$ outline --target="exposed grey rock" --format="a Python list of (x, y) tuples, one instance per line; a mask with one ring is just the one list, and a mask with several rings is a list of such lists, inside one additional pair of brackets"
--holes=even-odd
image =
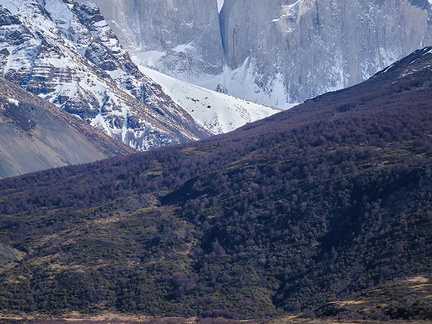
[(252, 76), (251, 81), (262, 91), (270, 97), (275, 80), (281, 80), (286, 93), (286, 101), (298, 102), (330, 90), (346, 87), (362, 81), (386, 66), (416, 49), (431, 44), (431, 28), (429, 23), (430, 5), (426, 0), (405, 1), (399, 0), (380, 1), (376, 0), (350, 1), (318, 0), (292, 0), (288, 1), (274, 0), (266, 1), (265, 6), (259, 0), (225, 0), (221, 14), (222, 30), (225, 52), (228, 64), (234, 69), (243, 64), (247, 65), (244, 73)]
[(216, 1), (186, 0), (148, 0), (144, 1), (92, 0), (99, 4), (117, 34), (130, 51), (138, 56), (136, 61), (165, 73), (211, 88), (226, 91), (230, 94), (265, 104), (282, 106), (287, 102), (299, 102), (327, 91), (347, 87), (362, 81), (393, 62), (417, 49), (431, 44), (431, 4), (426, 0), (363, 0), (359, 1), (311, 0), (225, 0), (218, 22)]
[(10, 247), (3, 244), (0, 244), (0, 266), (4, 266), (6, 264), (19, 258), (19, 252), (16, 250)]
[[(222, 73), (224, 62), (217, 5), (217, 0), (148, 0), (144, 1), (136, 0), (125, 1), (121, 0), (94, 0), (127, 50), (134, 54), (138, 54), (138, 59), (145, 65), (186, 80), (196, 79), (209, 74), (214, 75)], [(88, 0), (79, 0), (83, 2)]]

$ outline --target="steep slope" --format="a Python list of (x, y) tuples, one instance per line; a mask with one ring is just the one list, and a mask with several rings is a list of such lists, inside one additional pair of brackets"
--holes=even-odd
[(143, 75), (122, 48), (96, 6), (92, 4), (79, 5), (71, 1), (51, 0), (40, 2), (36, 0), (23, 0), (15, 1), (5, 0), (0, 7), (0, 52), (0, 72), (7, 79), (72, 113), (77, 115), (92, 125), (118, 140), (135, 148), (141, 150), (198, 139), (208, 136), (209, 132), (194, 121), (192, 117), (176, 104), (150, 79)]
[(196, 0), (154, 1), (143, 1), (93, 0), (100, 5), (111, 26), (124, 35), (121, 39), (133, 55), (135, 62), (213, 90), (217, 89), (225, 91), (232, 95), (271, 106), (288, 107), (293, 103), (298, 103), (330, 90), (339, 89), (359, 83), (398, 59), (421, 47), (432, 44), (430, 18), (432, 5), (426, 0), (392, 0), (386, 1), (370, 0), (360, 1), (272, 0), (264, 2), (257, 0), (226, 0), (217, 20), (216, 0), (201, 2)]
[[(427, 0), (415, 1), (394, 0), (388, 1), (349, 1), (337, 2), (329, 0), (321, 1), (312, 0), (288, 1), (273, 0), (266, 2), (265, 10), (259, 1), (227, 0), (221, 13), (221, 26), (226, 57), (230, 67), (234, 69), (242, 66), (234, 82), (244, 81), (253, 85), (247, 94), (249, 98), (255, 95), (255, 91), (261, 91), (263, 96), (268, 98), (265, 104), (277, 104), (276, 100), (292, 102), (299, 102), (330, 90), (339, 89), (359, 83), (391, 63), (420, 47), (431, 44), (430, 5)], [(283, 88), (285, 93), (278, 93), (282, 98), (273, 95), (272, 88)]]
[(358, 86), (318, 97), (292, 109), (251, 124), (233, 132), (196, 142), (74, 167), (67, 167), (0, 181), (0, 227), (2, 262), (0, 277), (0, 305), (4, 311), (39, 314), (97, 313), (105, 310), (159, 316), (191, 316), (243, 318), (258, 318), (313, 309), (326, 303), (392, 280), (422, 275), (428, 277), (432, 270), (432, 205), (432, 142), (430, 134), (432, 119), (432, 48), (425, 48), (400, 61)]
[[(0, 69), (5, 77), (69, 112), (77, 115), (98, 129), (138, 150), (145, 150), (156, 147), (199, 139), (222, 131), (231, 130), (244, 124), (272, 114), (276, 112), (273, 108), (255, 105), (250, 110), (251, 104), (243, 101), (208, 92), (209, 103), (213, 109), (207, 109), (200, 114), (190, 114), (196, 107), (195, 102), (173, 99), (156, 83), (146, 75), (141, 73), (120, 45), (118, 40), (95, 5), (88, 3), (79, 5), (70, 1), (52, 0), (41, 2), (31, 0), (3, 1), (0, 46)], [(219, 115), (229, 115), (231, 125), (227, 127), (224, 120)], [(177, 85), (187, 91), (195, 89), (176, 81)]]
[(134, 150), (99, 132), (82, 121), (24, 90), (18, 86), (0, 77), (0, 178), (9, 177), (40, 170), (67, 165), (91, 162), (113, 156), (131, 154)]
[[(217, 5), (217, 0), (202, 1), (198, 0), (172, 0), (168, 1), (152, 0), (141, 1), (101, 0), (92, 1), (97, 4), (117, 35), (128, 51), (137, 55), (135, 62), (175, 76), (185, 80), (193, 80), (210, 75), (217, 75), (223, 72), (224, 61)], [(89, 2), (86, 0), (81, 0), (78, 2)]]

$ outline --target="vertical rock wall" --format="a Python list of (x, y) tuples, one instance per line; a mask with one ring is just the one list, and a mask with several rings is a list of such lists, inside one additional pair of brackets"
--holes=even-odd
[(217, 4), (217, 0), (148, 0), (144, 1), (136, 0), (125, 1), (121, 0), (94, 0), (125, 46), (133, 54), (139, 54), (138, 60), (145, 65), (187, 80), (195, 79), (207, 74), (214, 75), (222, 73), (224, 63)]
[(253, 80), (263, 92), (271, 93), (275, 79), (280, 79), (286, 92), (286, 100), (294, 102), (304, 100), (329, 90), (338, 89), (358, 83), (405, 55), (420, 47), (431, 44), (431, 29), (429, 23), (430, 4), (426, 1), (389, 0), (385, 1), (371, 0), (367, 1), (349, 0), (342, 1), (326, 0), (302, 0), (294, 1), (268, 0), (265, 6), (260, 5), (258, 0), (226, 0), (221, 15), (221, 23), (226, 59), (231, 68), (236, 69), (249, 58), (246, 73), (253, 76)]

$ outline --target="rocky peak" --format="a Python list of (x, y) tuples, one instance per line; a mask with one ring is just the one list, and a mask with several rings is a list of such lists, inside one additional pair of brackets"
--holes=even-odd
[[(14, 24), (6, 27), (0, 25), (0, 73), (6, 78), (82, 119), (96, 128), (138, 150), (145, 150), (165, 145), (180, 143), (203, 138), (213, 134), (228, 131), (252, 121), (274, 114), (277, 110), (230, 97), (224, 98), (217, 94), (189, 85), (181, 84), (162, 78), (161, 82), (168, 82), (162, 86), (141, 72), (121, 45), (119, 40), (96, 5), (92, 3), (78, 3), (59, 0), (3, 0), (3, 21)], [(171, 13), (180, 8), (180, 2), (164, 3), (164, 10)]]
[(9, 10), (0, 5), (0, 26), (15, 25), (21, 24), (20, 23), (20, 22), (16, 17), (11, 14)]

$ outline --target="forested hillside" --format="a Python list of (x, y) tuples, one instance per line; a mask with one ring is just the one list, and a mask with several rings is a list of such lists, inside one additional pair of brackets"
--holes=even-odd
[[(71, 167), (65, 167), (0, 181), (0, 262), (0, 307), (6, 311), (60, 315), (70, 312), (95, 313), (107, 310), (128, 313), (162, 316), (191, 316), (241, 318), (261, 318), (316, 309), (326, 303), (398, 278), (431, 274), (432, 260), (432, 126), (432, 49), (428, 48), (417, 52), (358, 86), (321, 96), (290, 110), (244, 127), (234, 132), (197, 142)], [(419, 318), (430, 316), (431, 298), (422, 300), (425, 306), (411, 316)], [(399, 318), (398, 313), (384, 308), (374, 315), (380, 319)]]

